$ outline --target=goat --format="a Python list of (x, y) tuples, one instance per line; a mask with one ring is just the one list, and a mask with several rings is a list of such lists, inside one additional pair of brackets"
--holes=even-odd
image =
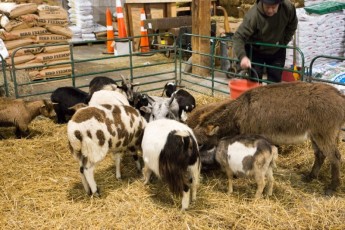
[(89, 92), (91, 98), (95, 92), (102, 89), (105, 90), (110, 90), (114, 91), (118, 90), (123, 93), (127, 95), (128, 102), (129, 101), (133, 101), (133, 88), (138, 84), (129, 82), (123, 75), (119, 75), (122, 79), (121, 85), (120, 86), (116, 84), (116, 82), (112, 79), (107, 77), (101, 76), (96, 77), (90, 82), (89, 87)]
[(170, 97), (174, 96), (179, 106), (179, 116), (183, 122), (187, 119), (186, 117), (186, 112), (191, 112), (196, 106), (196, 102), (194, 97), (187, 91), (183, 89), (175, 89), (177, 88), (176, 84), (172, 83), (173, 82), (169, 82), (165, 85), (164, 90), (162, 96), (163, 96), (165, 90), (165, 92), (167, 97), (171, 98)]
[(32, 120), (36, 118), (37, 116), (42, 115), (49, 118), (53, 118), (56, 115), (54, 111), (53, 104), (45, 100), (25, 101), (21, 99), (17, 99), (1, 98), (0, 103), (0, 127), (8, 127), (15, 126), (16, 129), (15, 132), (16, 137), (19, 138), (26, 136), (29, 134), (28, 126)]
[(155, 96), (150, 96), (148, 97), (149, 101), (149, 105), (147, 106), (143, 106), (139, 109), (145, 112), (149, 117), (149, 121), (157, 120), (158, 119), (167, 118), (176, 120), (180, 120), (179, 114), (178, 116), (179, 108), (177, 102), (174, 97), (168, 98), (159, 97)]
[(337, 147), (338, 135), (342, 126), (345, 121), (345, 105), (345, 96), (332, 86), (322, 83), (292, 82), (290, 83), (282, 83), (272, 84), (255, 88), (244, 93), (235, 100), (231, 100), (221, 104), (202, 117), (198, 125), (193, 129), (199, 144), (216, 145), (219, 139), (226, 136), (232, 137), (239, 134), (256, 134), (261, 135), (275, 145), (300, 143), (310, 138), (314, 149), (315, 159), (311, 172), (305, 178), (306, 181), (310, 181), (317, 177), (321, 167), (327, 156), (331, 162), (332, 181), (326, 188), (326, 195), (332, 195), (340, 184), (340, 162), (341, 156)]
[(239, 175), (254, 176), (257, 184), (257, 190), (254, 198), (260, 198), (266, 185), (265, 178), (267, 178), (267, 187), (265, 192), (268, 196), (272, 195), (274, 179), (273, 174), (273, 169), (275, 167), (275, 162), (278, 157), (278, 150), (276, 146), (272, 145), (264, 138), (258, 135), (240, 135), (233, 138), (222, 138), (216, 147), (215, 154), (216, 161), (220, 164), (221, 168), (226, 172), (228, 179), (228, 193), (232, 193), (233, 191), (232, 179), (234, 174)]
[(115, 80), (112, 79), (108, 77), (102, 76), (97, 76), (92, 79), (89, 84), (89, 94), (92, 96), (94, 92), (104, 89), (108, 89), (113, 90), (113, 88), (117, 88), (118, 86)]
[(60, 87), (58, 88), (52, 92), (51, 96), (51, 100), (54, 104), (54, 109), (56, 113), (57, 119), (57, 123), (62, 124), (67, 122), (67, 117), (69, 117), (73, 115), (75, 111), (73, 109), (69, 109), (79, 103), (89, 104), (88, 103), (90, 99), (90, 98), (88, 93), (74, 87)]
[(149, 118), (150, 114), (145, 112), (139, 108), (147, 106), (149, 105), (149, 97), (146, 93), (134, 92), (133, 95), (133, 100), (134, 101), (130, 102), (130, 105), (139, 110), (140, 114), (147, 120), (145, 121), (149, 121)]
[[(67, 126), (67, 131), (70, 149), (75, 159), (79, 160), (82, 181), (85, 191), (90, 195), (99, 195), (99, 190), (94, 179), (94, 167), (103, 159), (110, 150), (114, 156), (116, 169), (116, 178), (121, 179), (120, 165), (122, 156), (128, 149), (134, 155), (136, 155), (136, 151), (140, 149), (140, 145), (143, 132), (147, 122), (142, 118), (137, 110), (130, 106), (110, 105), (104, 105), (91, 107), (91, 106), (78, 109), (69, 122)], [(137, 157), (137, 165), (139, 171), (140, 165)]]
[(94, 92), (89, 102), (89, 106), (94, 106), (103, 104), (122, 105), (129, 105), (129, 102), (126, 94), (122, 92), (116, 91), (104, 90), (100, 90), (95, 92)]
[(188, 208), (190, 201), (190, 186), (192, 193), (192, 200), (196, 200), (196, 191), (199, 183), (200, 171), (200, 158), (197, 143), (192, 130), (186, 125), (174, 120), (164, 119), (160, 119), (148, 123), (145, 129), (142, 141), (142, 148), (144, 164), (143, 174), (144, 176), (144, 184), (148, 183), (153, 171), (156, 176), (164, 179), (167, 183), (171, 192), (177, 195), (182, 195), (182, 211)]

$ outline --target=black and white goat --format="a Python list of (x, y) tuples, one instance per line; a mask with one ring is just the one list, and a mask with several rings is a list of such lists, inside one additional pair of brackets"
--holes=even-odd
[(166, 96), (170, 98), (174, 96), (179, 106), (179, 116), (183, 122), (187, 119), (186, 114), (187, 112), (191, 112), (196, 106), (196, 102), (194, 97), (187, 91), (183, 89), (178, 89), (177, 91), (177, 87), (176, 84), (172, 82), (168, 82), (165, 86), (162, 95), (163, 96), (165, 91)]
[(102, 76), (97, 76), (92, 79), (89, 84), (89, 94), (92, 96), (94, 92), (105, 89), (108, 90), (113, 90), (117, 88), (118, 86), (115, 80), (112, 79), (108, 77)]
[(89, 85), (89, 93), (91, 97), (92, 97), (95, 92), (101, 90), (119, 91), (125, 93), (127, 96), (128, 101), (133, 101), (133, 98), (134, 86), (136, 86), (136, 83), (132, 83), (128, 80), (122, 75), (119, 76), (122, 78), (121, 85), (118, 85), (113, 79), (106, 77), (102, 76), (98, 76), (92, 79)]
[[(167, 183), (171, 192), (177, 195), (182, 195), (182, 211), (188, 208), (190, 201), (190, 195), (194, 201), (196, 198), (197, 187), (199, 183), (200, 169), (200, 160), (198, 146), (192, 130), (186, 125), (174, 120), (166, 119), (160, 119), (148, 123), (145, 129), (142, 141), (142, 148), (144, 164), (145, 164), (143, 171), (145, 185), (149, 182), (152, 172), (160, 178), (164, 179)], [(190, 193), (190, 189), (192, 192), (192, 196)]]

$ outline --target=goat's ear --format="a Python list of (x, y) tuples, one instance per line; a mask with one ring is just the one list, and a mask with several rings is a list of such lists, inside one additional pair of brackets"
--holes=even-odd
[(151, 113), (152, 112), (152, 108), (149, 106), (143, 106), (139, 108), (140, 110), (146, 113)]
[(209, 125), (206, 127), (206, 134), (209, 136), (213, 136), (218, 133), (219, 129), (219, 126)]

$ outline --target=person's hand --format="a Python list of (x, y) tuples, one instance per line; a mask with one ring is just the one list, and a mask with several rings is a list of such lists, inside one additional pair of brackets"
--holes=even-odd
[(241, 60), (240, 65), (242, 69), (250, 69), (251, 67), (251, 63), (250, 59), (246, 56), (244, 56)]

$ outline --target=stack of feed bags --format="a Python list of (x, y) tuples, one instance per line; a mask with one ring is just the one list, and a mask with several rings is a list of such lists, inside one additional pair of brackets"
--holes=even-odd
[[(338, 11), (321, 15), (315, 14), (309, 14), (302, 8), (298, 8), (297, 13), (299, 22), (297, 31), (296, 32), (296, 45), (303, 53), (305, 61), (305, 66), (309, 66), (313, 58), (319, 55), (326, 55), (343, 57), (345, 48), (344, 46), (345, 38), (345, 11)], [(293, 62), (293, 53), (292, 49), (287, 49), (287, 53), (286, 66), (289, 67)], [(330, 60), (324, 59), (318, 59), (316, 64), (324, 64), (330, 62)], [(297, 51), (297, 64), (301, 67), (301, 56)], [(293, 46), (293, 42), (291, 41), (288, 46)]]
[(81, 39), (85, 41), (94, 40), (96, 40), (96, 38), (93, 32), (94, 32), (94, 21), (92, 13), (92, 3), (88, 0), (69, 0), (68, 5), (71, 8), (67, 11), (69, 12), (69, 17), (71, 24), (77, 26), (81, 31)]
[[(70, 65), (58, 66), (46, 66), (48, 65), (70, 60), (70, 54), (69, 47), (67, 42), (72, 35), (71, 31), (67, 26), (68, 22), (67, 13), (62, 7), (31, 3), (24, 3), (20, 4), (12, 3), (0, 3), (1, 25), (0, 32), (0, 36), (9, 55), (9, 57), (5, 60), (7, 65), (13, 65), (17, 68), (22, 68), (29, 72), (32, 79), (38, 79), (52, 77), (57, 77), (71, 73)], [(37, 47), (26, 48), (31, 45), (37, 45)], [(58, 44), (65, 43), (65, 45), (57, 46), (53, 44)]]

